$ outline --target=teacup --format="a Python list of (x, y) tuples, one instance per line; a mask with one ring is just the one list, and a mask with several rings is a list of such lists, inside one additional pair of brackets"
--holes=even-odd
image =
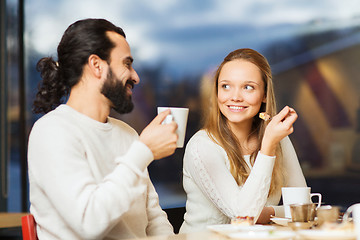
[(318, 208), (317, 211), (316, 216), (317, 214), (317, 222), (318, 226), (319, 226), (326, 222), (333, 223), (337, 221), (339, 217), (339, 213), (340, 213), (339, 207), (335, 206), (326, 205)]
[(320, 207), (321, 205), (322, 195), (319, 193), (310, 193), (312, 188), (308, 187), (283, 187), (282, 190), (282, 195), (284, 207), (285, 215), (286, 218), (291, 218), (290, 205), (291, 204), (308, 204), (312, 203), (311, 199), (313, 198), (311, 197), (318, 196), (318, 200), (316, 208)]
[(351, 213), (352, 215), (353, 221), (355, 225), (355, 230), (357, 238), (357, 240), (360, 240), (360, 202), (349, 207), (345, 213), (343, 217), (343, 221), (347, 221)]
[(314, 221), (314, 220), (316, 213), (316, 204), (312, 203), (306, 203), (304, 204), (292, 204), (290, 205), (291, 217), (293, 222), (305, 222)]
[(176, 131), (176, 132), (178, 136), (177, 144), (177, 148), (182, 148), (184, 145), (186, 129), (188, 117), (189, 110), (188, 108), (172, 107), (158, 107), (158, 113), (160, 113), (168, 109), (170, 109), (172, 113), (168, 115), (163, 122), (163, 124), (167, 124), (171, 122), (171, 121), (175, 121), (177, 123), (178, 127)]

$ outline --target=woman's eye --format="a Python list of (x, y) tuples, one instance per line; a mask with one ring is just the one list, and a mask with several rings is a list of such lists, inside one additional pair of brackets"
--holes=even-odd
[(224, 89), (229, 89), (231, 87), (227, 84), (223, 84), (222, 87)]
[(247, 85), (245, 87), (246, 90), (253, 90), (255, 88), (253, 86)]

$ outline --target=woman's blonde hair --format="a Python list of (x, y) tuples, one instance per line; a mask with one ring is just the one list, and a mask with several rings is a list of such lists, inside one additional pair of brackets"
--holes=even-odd
[[(235, 135), (231, 131), (226, 118), (221, 112), (218, 105), (218, 78), (223, 66), (228, 62), (235, 60), (242, 60), (250, 62), (256, 65), (260, 71), (264, 82), (265, 90), (266, 103), (262, 103), (261, 107), (259, 112), (266, 112), (272, 116), (276, 115), (276, 104), (272, 79), (271, 69), (266, 58), (255, 50), (245, 48), (236, 50), (228, 54), (218, 68), (215, 74), (213, 84), (211, 95), (211, 103), (210, 108), (202, 108), (207, 110), (204, 114), (204, 128), (211, 139), (218, 144), (223, 147), (226, 152), (230, 162), (230, 171), (239, 186), (240, 185), (244, 184), (249, 175), (249, 170), (242, 153), (240, 144)], [(276, 149), (276, 159), (272, 177), (269, 195), (276, 190), (281, 188), (284, 183), (284, 177), (282, 163), (282, 153), (280, 143)], [(252, 166), (260, 149), (262, 140), (266, 126), (266, 122), (262, 120), (257, 115), (254, 117), (251, 134), (247, 137), (249, 138), (257, 135), (258, 141), (257, 149), (250, 156)]]

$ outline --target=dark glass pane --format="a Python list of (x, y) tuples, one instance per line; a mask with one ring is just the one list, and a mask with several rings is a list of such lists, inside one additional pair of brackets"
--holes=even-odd
[[(135, 110), (130, 114), (123, 116), (117, 116), (130, 124), (140, 133), (156, 114), (156, 106), (182, 106), (190, 108), (189, 121), (186, 136), (186, 142), (201, 126), (201, 109), (208, 107), (208, 94), (206, 88), (209, 84), (215, 68), (229, 52), (238, 48), (248, 47), (256, 49), (267, 57), (273, 70), (275, 87), (279, 109), (286, 105), (291, 105), (298, 111), (299, 118), (295, 126), (295, 132), (290, 137), (293, 142), (303, 169), (311, 184), (318, 186), (316, 181), (322, 176), (332, 177), (350, 175), (355, 178), (359, 177), (360, 163), (358, 151), (359, 128), (360, 88), (358, 60), (360, 53), (360, 11), (354, 0), (337, 2), (320, 1), (315, 5), (313, 1), (291, 2), (282, 1), (280, 5), (254, 1), (234, 1), (230, 4), (225, 4), (221, 1), (206, 1), (207, 5), (196, 1), (171, 1), (171, 3), (138, 1), (114, 1), (103, 4), (96, 1), (51, 1), (27, 0), (25, 13), (27, 106), (28, 131), (39, 116), (31, 114), (31, 106), (39, 79), (39, 75), (35, 70), (36, 61), (44, 56), (51, 55), (56, 58), (56, 48), (63, 32), (69, 24), (81, 18), (96, 17), (106, 18), (124, 28), (135, 60), (134, 65), (141, 79), (141, 83), (134, 90)], [(149, 172), (159, 193), (162, 206), (167, 207), (183, 205), (185, 197), (182, 187), (182, 159), (185, 149), (178, 149), (174, 155), (160, 161), (153, 162), (149, 167)], [(336, 199), (333, 202), (346, 205), (355, 199), (351, 195), (346, 202), (341, 203)], [(326, 197), (331, 198), (331, 192)]]

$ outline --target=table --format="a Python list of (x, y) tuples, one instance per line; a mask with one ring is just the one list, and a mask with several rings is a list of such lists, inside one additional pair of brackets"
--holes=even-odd
[[(209, 230), (205, 230), (201, 232), (190, 233), (184, 234), (180, 234), (169, 236), (158, 236), (148, 237), (137, 239), (138, 240), (229, 240), (233, 239), (224, 235), (213, 232)], [(278, 231), (292, 231), (290, 227), (277, 226)], [(300, 238), (296, 238), (296, 240), (301, 240)]]
[(30, 213), (15, 213), (1, 212), (0, 215), (0, 228), (6, 228), (17, 227), (21, 227), (21, 217)]
[(224, 235), (217, 234), (210, 231), (205, 231), (203, 232), (192, 233), (184, 234), (180, 234), (169, 236), (160, 236), (148, 237), (137, 239), (138, 240), (228, 240), (231, 238), (228, 238)]
[(21, 217), (30, 213), (16, 213), (0, 212), (0, 239), (17, 239), (22, 239), (21, 221)]
[[(236, 238), (231, 238), (224, 235), (213, 232), (211, 231), (205, 230), (201, 232), (174, 235), (168, 236), (163, 236), (145, 237), (136, 240), (232, 240), (236, 240)], [(326, 232), (326, 236), (314, 235), (309, 236), (308, 233), (306, 239), (297, 234), (292, 238), (289, 239), (293, 240), (300, 240), (315, 239), (320, 240), (318, 239), (345, 240), (343, 239), (352, 240), (356, 240), (355, 233), (338, 233), (329, 231), (331, 232)], [(292, 231), (290, 227), (277, 226), (277, 231)], [(279, 237), (279, 234), (278, 237), (272, 238), (260, 238), (263, 239), (286, 239), (288, 238)], [(252, 238), (250, 239), (256, 240), (256, 238)], [(283, 234), (289, 234), (288, 232), (286, 233)]]

